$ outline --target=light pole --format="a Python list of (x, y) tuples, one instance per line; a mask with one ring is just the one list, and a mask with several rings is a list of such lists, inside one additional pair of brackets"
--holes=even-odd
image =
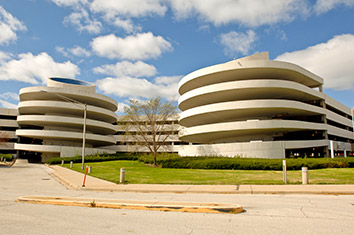
[(85, 103), (83, 103), (76, 100), (60, 94), (58, 93), (49, 91), (41, 90), (41, 92), (48, 93), (52, 94), (64, 100), (72, 103), (77, 106), (81, 108), (83, 108), (84, 113), (83, 122), (83, 128), (82, 153), (82, 164), (81, 169), (84, 169), (85, 148), (86, 134), (86, 122), (87, 104)]
[(351, 110), (352, 122), (353, 134), (354, 136), (354, 106)]
[(352, 120), (353, 133), (354, 135), (354, 106), (351, 110)]

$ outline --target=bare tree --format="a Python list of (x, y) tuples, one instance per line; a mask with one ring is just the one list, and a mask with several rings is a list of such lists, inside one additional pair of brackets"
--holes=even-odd
[(0, 145), (6, 145), (11, 138), (10, 139), (10, 135), (9, 133), (4, 131), (0, 131)]
[(154, 155), (154, 165), (157, 166), (156, 156), (158, 151), (162, 146), (166, 145), (166, 141), (173, 132), (174, 128), (171, 122), (177, 114), (177, 107), (171, 102), (163, 102), (160, 96), (156, 98), (152, 98), (143, 102), (134, 100), (130, 100), (130, 106), (125, 108), (125, 115), (121, 124), (125, 124), (125, 134), (127, 138), (133, 138), (137, 145), (144, 146)]

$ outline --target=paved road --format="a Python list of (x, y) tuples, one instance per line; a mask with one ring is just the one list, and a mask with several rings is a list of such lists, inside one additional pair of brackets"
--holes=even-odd
[[(68, 190), (49, 175), (51, 169), (41, 165), (29, 164), (22, 161), (10, 168), (0, 167), (0, 234), (322, 234), (354, 234), (354, 196), (296, 195), (238, 195), (216, 194), (184, 194), (118, 193), (92, 192)], [(32, 204), (16, 203), (15, 198), (27, 195), (86, 197), (168, 201), (217, 202), (241, 204), (247, 211), (241, 214), (214, 214), (124, 210), (93, 208)]]

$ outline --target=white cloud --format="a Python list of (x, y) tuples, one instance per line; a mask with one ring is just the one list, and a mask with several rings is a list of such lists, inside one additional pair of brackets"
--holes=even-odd
[(316, 4), (314, 6), (314, 11), (318, 14), (324, 13), (327, 12), (331, 10), (339, 5), (343, 5), (347, 7), (354, 7), (354, 1), (352, 0), (317, 0)]
[(12, 41), (16, 41), (17, 40), (17, 36), (16, 31), (22, 31), (26, 30), (26, 26), (20, 21), (16, 18), (14, 17), (1, 6), (0, 7), (0, 45), (7, 44)]
[(57, 52), (61, 53), (62, 55), (66, 57), (70, 57), (70, 55), (68, 51), (63, 47), (56, 46), (58, 47), (55, 48)]
[(79, 57), (87, 57), (91, 56), (91, 53), (87, 50), (79, 46), (75, 46), (75, 47), (66, 49), (62, 47), (56, 47), (56, 51), (60, 52), (63, 56), (67, 57), (71, 57), (71, 55), (73, 55)]
[(52, 0), (52, 2), (53, 2), (57, 5), (61, 7), (77, 7), (83, 4), (84, 5), (85, 5), (89, 2), (86, 0)]
[(283, 31), (280, 27), (276, 25), (277, 26), (271, 26), (265, 29), (264, 32), (268, 35), (275, 35), (275, 37), (281, 40), (287, 40), (287, 36), (284, 30)]
[(130, 33), (138, 32), (142, 31), (142, 27), (140, 26), (134, 25), (134, 24), (131, 19), (123, 19), (119, 17), (113, 16), (104, 16), (104, 20), (110, 24), (111, 24), (119, 28), (122, 28), (125, 32)]
[(76, 56), (81, 57), (88, 57), (92, 54), (90, 52), (83, 48), (79, 46), (74, 46), (76, 47), (72, 48), (69, 49), (70, 53), (71, 53)]
[(276, 60), (286, 61), (297, 64), (307, 69), (323, 78), (325, 87), (329, 88), (342, 90), (347, 89), (354, 89), (354, 34), (342, 34), (334, 37), (327, 42), (311, 46), (303, 50), (285, 53), (277, 57)]
[(17, 93), (11, 92), (6, 92), (2, 94), (0, 94), (0, 98), (8, 100), (12, 100), (19, 101), (19, 95)]
[(117, 112), (118, 113), (120, 114), (125, 112), (125, 108), (129, 108), (129, 105), (124, 103), (118, 103), (118, 107)]
[(0, 80), (14, 80), (34, 84), (40, 83), (45, 84), (48, 78), (57, 76), (62, 77), (68, 77), (73, 78), (81, 72), (78, 67), (70, 62), (69, 61), (62, 63), (55, 62), (52, 57), (47, 54), (43, 52), (37, 55), (33, 55), (32, 53), (27, 53), (18, 55), (18, 59), (14, 59), (4, 62), (0, 63)]
[(253, 45), (256, 40), (257, 40), (257, 36), (255, 32), (252, 30), (248, 30), (247, 33), (240, 33), (233, 31), (230, 32), (225, 34), (221, 34), (220, 36), (220, 40), (221, 44), (225, 46), (225, 54), (230, 56), (234, 56), (240, 53), (243, 55), (247, 55), (253, 49)]
[(102, 23), (98, 21), (95, 19), (91, 19), (87, 11), (82, 8), (80, 10), (72, 13), (64, 18), (64, 25), (73, 25), (79, 32), (86, 31), (89, 33), (93, 34), (97, 34), (101, 32), (103, 27), (102, 28)]
[(164, 1), (158, 0), (118, 0), (120, 1), (114, 0), (95, 0), (91, 3), (90, 8), (92, 12), (97, 12), (105, 14), (103, 15), (115, 16), (117, 15), (127, 17), (140, 17), (156, 15), (163, 16), (167, 10), (166, 6), (161, 3)]
[[(145, 79), (133, 78), (130, 77), (112, 78), (111, 77), (100, 80), (97, 81), (97, 87), (101, 90), (106, 94), (114, 95), (119, 97), (138, 98), (149, 98), (159, 96), (166, 98), (166, 99), (175, 101), (178, 100), (178, 95), (177, 91), (178, 85), (178, 80), (175, 75), (170, 81), (165, 77), (163, 83), (157, 81), (151, 82)], [(178, 77), (181, 78), (181, 76)]]
[(14, 104), (8, 101), (9, 100), (10, 100), (14, 101), (18, 103), (19, 99), (19, 95), (17, 93), (11, 92), (6, 92), (2, 94), (0, 94), (0, 105), (4, 108), (13, 108), (13, 109), (17, 108), (17, 104)]
[(97, 67), (93, 69), (94, 73), (98, 74), (103, 74), (111, 76), (124, 77), (124, 76), (135, 77), (149, 77), (153, 76), (157, 73), (156, 68), (152, 65), (147, 64), (141, 61), (138, 61), (134, 63), (127, 61), (121, 61), (123, 62), (118, 62), (114, 65), (103, 65), (99, 67)]
[(12, 58), (13, 56), (13, 54), (11, 53), (0, 51), (0, 63), (1, 63)]
[(140, 60), (149, 59), (158, 57), (164, 52), (172, 50), (172, 45), (161, 36), (155, 36), (150, 32), (146, 33), (142, 33), (132, 36), (128, 36), (124, 38), (117, 37), (113, 34), (102, 36), (96, 38), (91, 42), (91, 46), (94, 52), (99, 56), (106, 57), (112, 59), (119, 58), (117, 59)]
[(268, 24), (274, 24), (280, 22), (290, 22), (297, 16), (307, 15), (308, 13), (306, 0), (260, 0), (256, 1), (242, 0), (226, 0), (222, 1), (218, 0), (169, 0), (172, 9), (177, 19), (185, 19), (189, 17), (198, 16), (201, 20), (212, 23), (217, 26), (230, 23), (239, 23), (246, 26), (255, 27)]
[(178, 84), (179, 80), (180, 82), (181, 76), (159, 76), (161, 77), (156, 77), (154, 80), (156, 84), (161, 85), (167, 85), (174, 84)]
[(7, 101), (1, 100), (0, 99), (0, 104), (3, 108), (16, 109), (17, 109), (17, 104), (14, 104)]

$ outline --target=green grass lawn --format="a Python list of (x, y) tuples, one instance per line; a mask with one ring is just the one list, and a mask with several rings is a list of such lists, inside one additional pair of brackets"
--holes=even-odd
[[(283, 175), (282, 171), (239, 170), (209, 170), (187, 169), (178, 169), (156, 168), (145, 165), (141, 162), (120, 160), (122, 161), (93, 162), (86, 165), (92, 166), (92, 173), (89, 175), (117, 183), (119, 182), (120, 168), (125, 168), (127, 183), (132, 184), (207, 184), (211, 185), (216, 184), (223, 185), (256, 184), (283, 184)], [(354, 184), (354, 168), (327, 168), (329, 169), (309, 170), (309, 184)], [(288, 171), (287, 178), (289, 184), (301, 184), (301, 171)], [(81, 172), (81, 163), (74, 164), (73, 170)], [(69, 167), (69, 164), (65, 164), (64, 167)]]

